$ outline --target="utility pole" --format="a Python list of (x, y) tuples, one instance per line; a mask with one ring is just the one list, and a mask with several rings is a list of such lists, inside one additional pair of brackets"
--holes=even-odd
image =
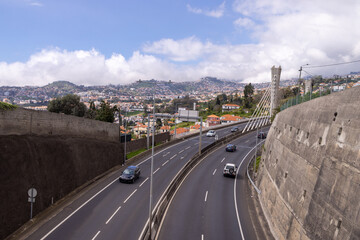
[(124, 125), (124, 131), (125, 135), (124, 133), (125, 138), (124, 147), (124, 163), (125, 163), (127, 158), (126, 156), (126, 152), (127, 148), (126, 150), (127, 135), (126, 128), (127, 130), (127, 120), (125, 118), (127, 117), (127, 113), (126, 108), (124, 108), (125, 110)]

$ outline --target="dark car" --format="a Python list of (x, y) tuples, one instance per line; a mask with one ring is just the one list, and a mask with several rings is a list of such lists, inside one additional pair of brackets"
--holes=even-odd
[(232, 144), (228, 144), (226, 147), (226, 151), (228, 152), (232, 152), (236, 151), (236, 145)]
[(124, 170), (119, 178), (119, 181), (122, 182), (129, 182), (134, 183), (136, 179), (138, 179), (140, 175), (140, 168), (137, 166), (129, 166)]
[(239, 130), (238, 127), (233, 127), (231, 130), (231, 132), (237, 132)]
[(263, 139), (265, 139), (267, 137), (267, 133), (263, 132), (261, 132), (258, 134), (258, 138)]

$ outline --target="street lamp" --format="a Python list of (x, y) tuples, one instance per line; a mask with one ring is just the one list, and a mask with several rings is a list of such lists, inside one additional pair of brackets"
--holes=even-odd
[[(298, 94), (296, 95), (300, 95), (300, 84), (302, 69), (303, 67), (308, 65), (310, 64), (303, 64), (305, 65), (301, 65), (299, 71), (298, 87)], [(298, 104), (298, 97), (296, 97), (296, 104)]]

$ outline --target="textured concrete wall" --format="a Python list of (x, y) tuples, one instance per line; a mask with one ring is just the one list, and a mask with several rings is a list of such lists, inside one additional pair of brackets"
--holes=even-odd
[(12, 111), (0, 111), (0, 135), (22, 135), (63, 136), (70, 136), (91, 138), (112, 141), (119, 141), (119, 129), (117, 124), (91, 120), (89, 119), (44, 111), (37, 111), (20, 108)]
[(260, 201), (266, 216), (274, 234), (277, 239), (360, 239), (360, 86), (313, 100), (287, 109), (277, 115), (268, 135), (264, 148), (258, 181), (261, 190)]

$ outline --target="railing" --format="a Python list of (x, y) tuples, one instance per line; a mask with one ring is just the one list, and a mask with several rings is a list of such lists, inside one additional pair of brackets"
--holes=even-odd
[(327, 90), (323, 92), (319, 91), (321, 92), (311, 93), (313, 94), (308, 93), (303, 96), (298, 95), (295, 97), (288, 99), (284, 104), (280, 106), (280, 111), (282, 111), (288, 108), (289, 107), (309, 101), (315, 98), (321, 97), (327, 95), (331, 93), (330, 89)]

